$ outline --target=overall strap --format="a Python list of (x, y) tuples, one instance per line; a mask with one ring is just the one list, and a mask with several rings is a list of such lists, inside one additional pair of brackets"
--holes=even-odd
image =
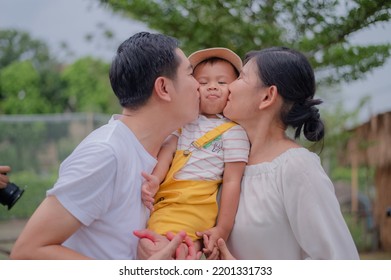
[(198, 149), (202, 148), (203, 146), (212, 141), (219, 136), (229, 129), (238, 124), (234, 123), (235, 122), (227, 122), (218, 126), (204, 134), (204, 135), (195, 141), (192, 142), (192, 145)]

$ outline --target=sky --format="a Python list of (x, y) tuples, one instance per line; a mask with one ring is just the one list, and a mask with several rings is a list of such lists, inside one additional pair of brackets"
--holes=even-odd
[[(0, 0), (0, 29), (17, 28), (29, 32), (33, 38), (40, 39), (48, 43), (52, 51), (59, 58), (75, 59), (82, 56), (91, 55), (110, 61), (114, 54), (117, 46), (124, 40), (134, 33), (148, 29), (145, 24), (133, 21), (113, 13), (108, 9), (100, 6), (97, 0)], [(330, 95), (325, 101), (326, 105), (341, 101), (347, 110), (351, 110), (356, 107), (360, 98), (368, 95), (371, 99), (360, 115), (361, 121), (365, 121), (373, 114), (391, 111), (391, 59), (388, 59), (385, 65), (368, 74), (365, 79), (342, 86), (338, 92)], [(377, 43), (391, 43), (391, 22), (359, 32), (351, 38), (352, 42), (360, 44)], [(113, 41), (109, 43), (100, 35), (99, 29), (102, 25), (114, 32), (115, 36)], [(66, 42), (73, 53), (70, 57), (60, 48), (61, 42)], [(86, 42), (85, 35), (93, 32), (97, 37), (91, 42)]]

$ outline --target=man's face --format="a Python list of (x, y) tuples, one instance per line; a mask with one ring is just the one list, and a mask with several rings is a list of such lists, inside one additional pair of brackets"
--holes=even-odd
[(198, 93), (199, 84), (193, 75), (193, 70), (191, 65), (188, 59), (185, 55), (182, 50), (178, 49), (177, 48), (176, 53), (180, 60), (180, 64), (177, 71), (177, 75), (174, 84), (175, 92), (172, 96), (174, 101), (173, 105), (177, 119), (181, 122), (181, 126), (194, 120), (198, 117), (199, 109), (199, 91)]

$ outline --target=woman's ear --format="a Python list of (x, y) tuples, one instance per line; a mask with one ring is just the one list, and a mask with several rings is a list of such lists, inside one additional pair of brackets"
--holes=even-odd
[(156, 97), (162, 100), (169, 101), (171, 101), (171, 98), (170, 93), (171, 93), (170, 89), (172, 86), (172, 81), (169, 79), (165, 77), (160, 76), (155, 80), (154, 87), (154, 91), (156, 95)]
[(270, 86), (265, 89), (261, 90), (263, 91), (262, 94), (263, 95), (259, 108), (262, 109), (266, 108), (272, 105), (276, 102), (278, 95), (277, 87), (274, 85), (272, 86)]

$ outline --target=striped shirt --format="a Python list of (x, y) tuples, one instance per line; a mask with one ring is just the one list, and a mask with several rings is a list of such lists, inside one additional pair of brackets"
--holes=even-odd
[(192, 155), (185, 166), (181, 170), (176, 173), (175, 178), (185, 180), (221, 180), (223, 175), (224, 167), (225, 162), (247, 162), (250, 148), (249, 141), (246, 132), (241, 126), (237, 125), (229, 129), (220, 136), (200, 149), (195, 148), (190, 144), (205, 134), (205, 133), (222, 124), (230, 120), (220, 115), (216, 115), (220, 118), (210, 118), (200, 115), (197, 120), (184, 126), (179, 136), (177, 150), (188, 150), (192, 151)]

